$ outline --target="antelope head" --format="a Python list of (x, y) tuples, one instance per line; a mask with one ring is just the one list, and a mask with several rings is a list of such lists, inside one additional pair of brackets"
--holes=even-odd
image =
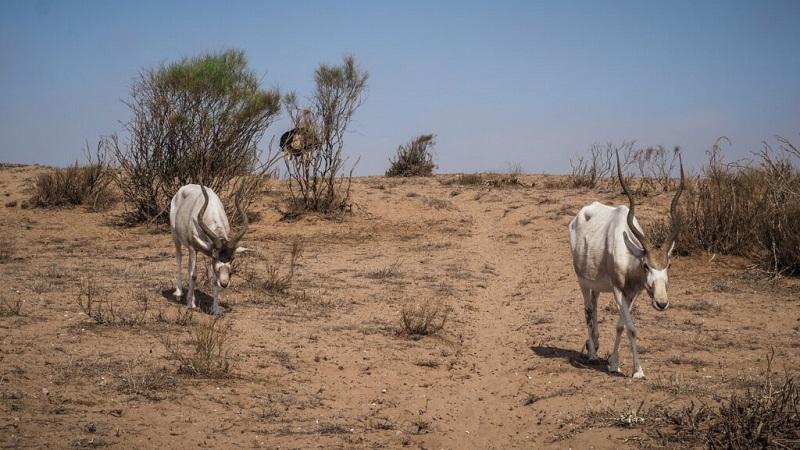
[(205, 233), (212, 241), (212, 245), (208, 255), (212, 260), (212, 269), (219, 286), (225, 288), (229, 285), (231, 274), (231, 265), (236, 254), (246, 249), (237, 245), (247, 231), (249, 224), (246, 213), (241, 209), (241, 195), (242, 189), (240, 188), (236, 195), (235, 203), (237, 211), (242, 218), (242, 226), (238, 233), (231, 238), (221, 237), (211, 230), (205, 222), (204, 217), (209, 201), (209, 197), (205, 187), (201, 185), (201, 189), (204, 197), (204, 203), (199, 212), (197, 218), (198, 224)]
[(660, 248), (656, 248), (650, 239), (641, 232), (634, 224), (635, 204), (634, 197), (626, 185), (622, 172), (618, 152), (617, 156), (618, 177), (622, 188), (630, 203), (627, 219), (628, 228), (638, 242), (633, 241), (624, 231), (623, 236), (627, 248), (640, 262), (644, 277), (644, 285), (652, 301), (652, 305), (658, 312), (668, 309), (669, 303), (667, 292), (668, 278), (667, 270), (671, 263), (671, 256), (675, 246), (677, 237), (680, 231), (681, 224), (677, 214), (677, 205), (685, 184), (685, 179), (680, 152), (678, 153), (681, 181), (677, 191), (671, 202), (670, 212), (671, 220), (671, 232)]

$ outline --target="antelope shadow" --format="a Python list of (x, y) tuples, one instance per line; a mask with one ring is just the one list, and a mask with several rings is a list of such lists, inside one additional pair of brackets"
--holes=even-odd
[(618, 375), (609, 372), (607, 368), (608, 363), (605, 358), (599, 358), (593, 361), (589, 360), (587, 356), (581, 352), (569, 349), (560, 348), (552, 346), (534, 346), (530, 347), (534, 354), (540, 357), (551, 359), (557, 358), (565, 360), (572, 366), (579, 369), (589, 370), (593, 370), (611, 375)]

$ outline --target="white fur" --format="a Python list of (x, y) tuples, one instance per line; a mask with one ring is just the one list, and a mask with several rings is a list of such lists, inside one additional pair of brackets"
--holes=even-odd
[[(633, 360), (634, 378), (644, 378), (644, 373), (640, 365), (636, 344), (636, 330), (632, 316), (634, 302), (642, 289), (646, 289), (653, 300), (653, 306), (660, 310), (659, 303), (666, 300), (667, 269), (657, 270), (643, 266), (645, 253), (641, 245), (629, 229), (627, 222), (628, 206), (611, 207), (595, 202), (581, 209), (569, 225), (569, 236), (574, 269), (584, 297), (588, 337), (586, 346), (590, 359), (595, 359), (599, 336), (597, 321), (597, 298), (601, 292), (612, 292), (620, 315), (616, 329), (617, 333), (612, 352), (608, 359), (610, 372), (619, 372), (618, 353), (622, 332), (627, 329)], [(641, 230), (638, 221), (634, 220), (635, 226)]]
[[(175, 296), (180, 298), (182, 294), (182, 273), (181, 269), (182, 253), (182, 247), (189, 248), (189, 283), (186, 304), (189, 308), (196, 308), (194, 289), (196, 278), (195, 266), (198, 251), (207, 255), (211, 254), (213, 242), (205, 233), (197, 222), (197, 216), (204, 203), (204, 198), (200, 185), (190, 184), (180, 188), (171, 201), (170, 216), (171, 229), (176, 251), (176, 259), (177, 267)], [(203, 217), (207, 227), (219, 237), (227, 239), (230, 232), (230, 226), (223, 206), (218, 196), (210, 189), (206, 187), (206, 191), (209, 197), (209, 202)], [(220, 312), (219, 301), (220, 286), (217, 277), (221, 264), (230, 264), (214, 261), (212, 269), (213, 311), (216, 314)]]

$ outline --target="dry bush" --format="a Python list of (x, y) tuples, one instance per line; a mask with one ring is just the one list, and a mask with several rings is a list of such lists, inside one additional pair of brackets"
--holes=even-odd
[(34, 184), (34, 193), (30, 200), (32, 205), (36, 207), (52, 207), (86, 205), (91, 211), (100, 211), (105, 210), (112, 206), (116, 200), (111, 185), (114, 179), (114, 173), (107, 159), (104, 149), (106, 139), (100, 139), (94, 158), (87, 145), (86, 153), (88, 164), (80, 166), (77, 161), (72, 165), (65, 168), (58, 168), (39, 175)]
[(230, 340), (232, 327), (231, 322), (217, 317), (196, 323), (189, 330), (189, 345), (172, 341), (166, 338), (161, 340), (168, 353), (170, 359), (178, 361), (180, 365), (179, 372), (193, 377), (210, 378), (222, 378), (231, 376), (233, 362), (232, 358)]
[(389, 177), (403, 177), (426, 176), (432, 176), (436, 166), (433, 161), (433, 157), (432, 148), (435, 144), (433, 134), (424, 134), (416, 137), (406, 144), (399, 146), (396, 152), (395, 159), (390, 159), (390, 166), (385, 175)]
[(14, 256), (16, 252), (16, 247), (15, 240), (5, 234), (0, 237), (0, 264), (10, 262)]
[(398, 277), (402, 276), (401, 267), (401, 263), (397, 261), (380, 269), (366, 273), (364, 276), (370, 279), (378, 279), (378, 280)]
[[(345, 169), (346, 160), (343, 153), (345, 135), (355, 113), (365, 100), (368, 74), (359, 68), (352, 56), (346, 56), (340, 66), (321, 64), (315, 71), (315, 91), (308, 99), (308, 107), (301, 107), (294, 92), (284, 97), (284, 105), (296, 128), (302, 125), (308, 130), (316, 130), (318, 137), (309, 140), (318, 145), (299, 155), (285, 158), (290, 196), (287, 210), (282, 212), (286, 218), (295, 218), (306, 213), (316, 213), (328, 215), (337, 215), (351, 210), (350, 191), (353, 167), (346, 174)], [(300, 124), (304, 111), (308, 111), (306, 125)]]
[(140, 396), (150, 400), (162, 400), (166, 397), (164, 392), (173, 388), (177, 385), (177, 381), (173, 375), (163, 368), (154, 367), (147, 365), (143, 365), (138, 362), (127, 363), (125, 368), (119, 373), (115, 375), (118, 381), (117, 385), (117, 389), (122, 392), (127, 394)]
[[(619, 146), (609, 142), (605, 145), (593, 144), (585, 155), (577, 155), (570, 159), (572, 169), (569, 178), (571, 186), (577, 188), (586, 188), (619, 189), (619, 184), (614, 172), (615, 166), (614, 161), (615, 153), (619, 152), (626, 184), (634, 187), (635, 194), (644, 195), (655, 190), (668, 191), (674, 186), (672, 175), (677, 160), (678, 148), (670, 152), (662, 146), (639, 148), (635, 148), (635, 141), (624, 141)], [(631, 182), (635, 175), (628, 169), (632, 167), (639, 184)]]
[(800, 274), (800, 223), (797, 219), (800, 214), (800, 168), (796, 165), (800, 152), (795, 146), (786, 140), (779, 138), (779, 147), (777, 151), (765, 144), (758, 160), (733, 163), (724, 163), (720, 143), (728, 140), (720, 137), (709, 151), (709, 159), (698, 177), (688, 185), (680, 206), (685, 225), (678, 242), (679, 247), (689, 250), (703, 249), (708, 251), (749, 257), (760, 262), (764, 268), (775, 274)]
[(438, 210), (443, 209), (450, 209), (454, 208), (454, 204), (448, 200), (431, 197), (424, 197), (422, 200), (425, 205)]
[(474, 186), (483, 184), (483, 178), (480, 173), (476, 173), (468, 174), (460, 173), (455, 177), (446, 179), (441, 181), (441, 184), (447, 186), (451, 185)]
[[(170, 199), (181, 186), (191, 183), (203, 184), (220, 194), (227, 189), (233, 189), (234, 180), (247, 175), (267, 172), (274, 160), (270, 157), (260, 170), (258, 144), (266, 130), (278, 116), (280, 109), (280, 95), (278, 90), (261, 90), (259, 76), (247, 67), (247, 61), (243, 51), (229, 50), (214, 54), (207, 54), (144, 70), (132, 85), (128, 104), (133, 119), (124, 125), (129, 138), (122, 146), (115, 135), (106, 141), (122, 171), (116, 181), (128, 207), (125, 218), (131, 223), (166, 221)], [(249, 183), (242, 196), (242, 203), (245, 210), (258, 190), (262, 177), (247, 177), (240, 181)], [(229, 216), (234, 221), (238, 220), (235, 213)]]
[(15, 291), (16, 297), (12, 300), (10, 300), (3, 295), (2, 304), (0, 304), (0, 316), (21, 316), (24, 314), (22, 313), (23, 301), (20, 291)]
[(440, 300), (436, 301), (427, 300), (417, 303), (411, 303), (404, 305), (400, 312), (401, 326), (401, 332), (408, 336), (417, 338), (435, 334), (443, 329), (451, 312), (451, 307)]
[(283, 295), (286, 294), (292, 283), (294, 277), (297, 264), (302, 254), (303, 249), (302, 244), (298, 241), (294, 241), (289, 256), (289, 264), (288, 268), (285, 272), (280, 268), (283, 264), (284, 256), (280, 255), (271, 260), (266, 260), (265, 271), (265, 278), (262, 285), (263, 289), (270, 293)]
[(527, 187), (533, 187), (527, 185), (521, 181), (521, 177), (524, 173), (522, 165), (519, 163), (513, 163), (508, 165), (508, 170), (504, 173), (490, 173), (482, 183), (484, 185), (497, 188), (518, 186)]
[(84, 313), (98, 324), (108, 324), (116, 322), (116, 313), (112, 302), (106, 298), (102, 297), (100, 290), (95, 281), (93, 276), (89, 276), (82, 280), (79, 289), (76, 299), (76, 303)]
[(634, 158), (634, 141), (623, 141), (619, 146), (609, 142), (604, 145), (594, 144), (589, 147), (587, 155), (577, 155), (570, 159), (571, 173), (568, 178), (572, 187), (579, 188), (594, 188), (601, 187), (612, 188), (618, 182), (613, 175), (615, 153), (620, 153), (623, 169), (631, 164)]
[[(657, 441), (661, 446), (675, 444), (683, 447), (700, 446), (712, 449), (797, 448), (800, 444), (800, 386), (796, 377), (786, 372), (782, 375), (771, 371), (773, 354), (767, 358), (767, 367), (745, 390), (736, 392), (721, 400), (721, 404), (716, 410), (702, 404), (697, 407), (694, 403), (678, 409), (660, 405), (650, 408), (639, 407), (635, 412), (606, 415), (611, 425), (643, 428), (649, 437)], [(683, 387), (675, 395), (687, 393)]]

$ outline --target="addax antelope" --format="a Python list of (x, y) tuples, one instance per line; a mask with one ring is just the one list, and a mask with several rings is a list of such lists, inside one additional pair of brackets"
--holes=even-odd
[(669, 305), (667, 293), (668, 276), (667, 272), (680, 228), (676, 210), (685, 182), (682, 161), (679, 153), (680, 173), (680, 185), (671, 203), (671, 232), (660, 248), (655, 248), (651, 240), (643, 233), (635, 216), (635, 200), (624, 180), (618, 154), (617, 155), (618, 177), (622, 188), (628, 198), (630, 206), (611, 207), (595, 202), (581, 209), (569, 225), (569, 236), (574, 269), (583, 295), (588, 338), (585, 345), (590, 359), (596, 359), (599, 342), (599, 335), (597, 319), (597, 300), (600, 292), (612, 292), (620, 315), (616, 328), (616, 338), (608, 363), (609, 372), (619, 372), (618, 352), (622, 333), (627, 330), (633, 361), (633, 378), (645, 378), (638, 356), (636, 343), (637, 333), (632, 316), (634, 301), (643, 289), (649, 294), (652, 306), (659, 311), (665, 311)]
[(186, 304), (188, 308), (195, 308), (194, 287), (196, 279), (195, 267), (197, 251), (211, 258), (212, 267), (213, 313), (218, 315), (221, 311), (219, 305), (219, 290), (230, 285), (231, 265), (235, 255), (245, 249), (237, 245), (248, 229), (247, 214), (242, 210), (240, 202), (241, 188), (236, 197), (236, 208), (242, 219), (242, 227), (234, 236), (230, 236), (230, 225), (223, 206), (218, 196), (211, 190), (201, 185), (189, 184), (180, 188), (171, 201), (170, 216), (171, 229), (176, 251), (177, 270), (176, 275), (176, 288), (174, 295), (179, 299), (182, 295), (182, 247), (189, 248), (189, 283)]

